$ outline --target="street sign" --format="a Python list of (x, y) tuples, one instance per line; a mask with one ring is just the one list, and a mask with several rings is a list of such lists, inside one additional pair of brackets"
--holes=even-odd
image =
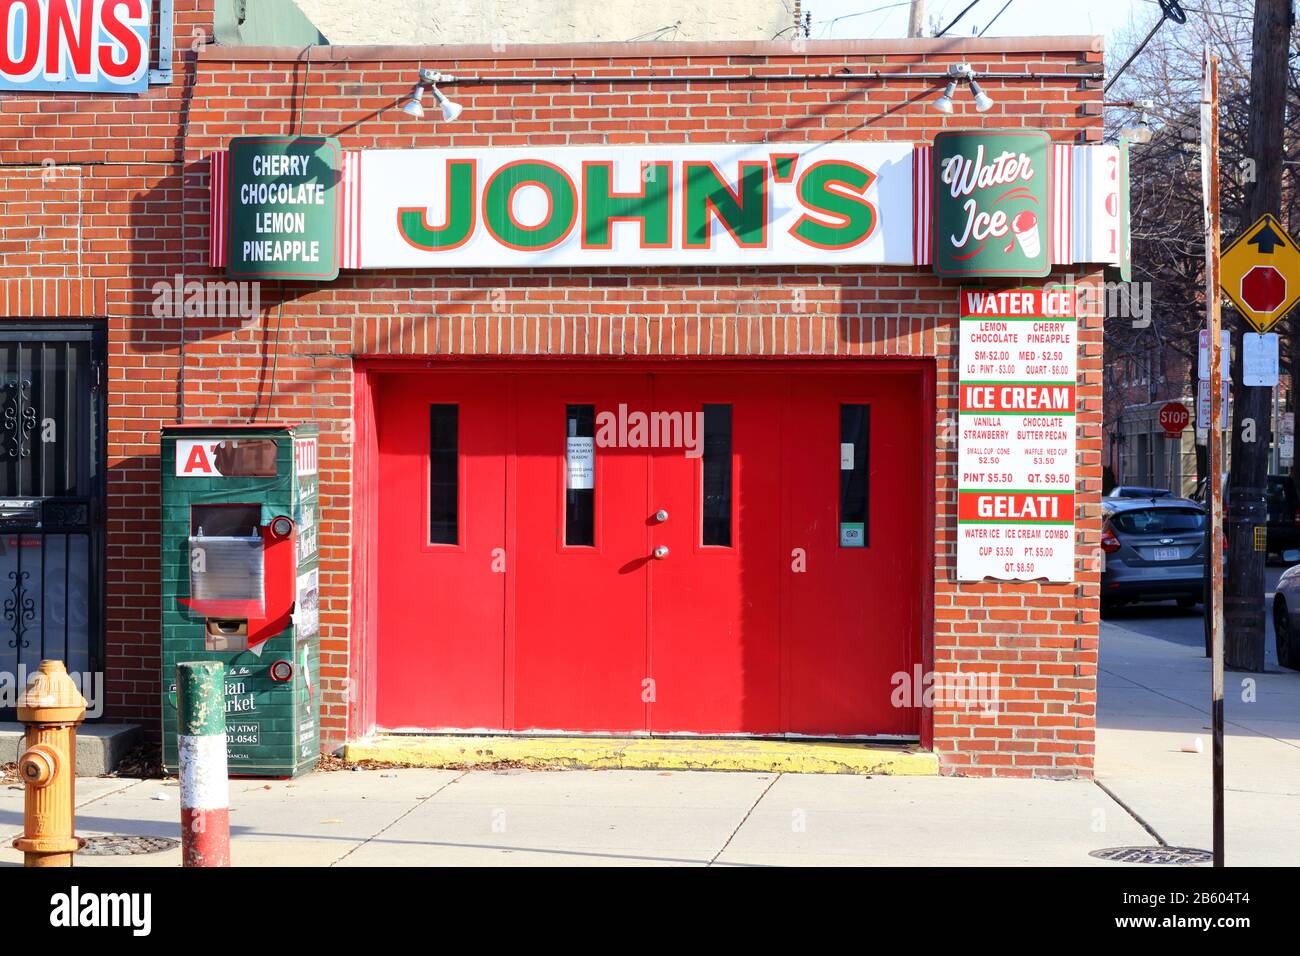
[[(1210, 391), (1208, 382), (1202, 381), (1198, 383), (1197, 396), (1197, 426), (1198, 432), (1207, 432), (1210, 426), (1211, 410), (1209, 397)], [(1225, 379), (1221, 384), (1219, 425), (1220, 431), (1226, 430), (1228, 426), (1229, 396), (1229, 382)]]
[(1244, 385), (1255, 387), (1273, 387), (1278, 384), (1280, 367), (1279, 356), (1279, 336), (1275, 333), (1256, 334), (1252, 333), (1244, 333), (1242, 337), (1242, 379)]
[[(1207, 329), (1200, 329), (1198, 340), (1198, 380), (1206, 382), (1210, 381), (1209, 348), (1209, 333)], [(1226, 382), (1229, 378), (1229, 359), (1231, 351), (1231, 333), (1225, 330), (1220, 333), (1221, 348), (1220, 353), (1220, 365), (1221, 379)]]
[(1261, 333), (1269, 332), (1300, 300), (1300, 249), (1275, 217), (1266, 214), (1238, 236), (1222, 253), (1220, 287), (1251, 326)]
[(1162, 407), (1159, 413), (1159, 421), (1166, 434), (1172, 437), (1178, 436), (1186, 427), (1190, 420), (1190, 413), (1182, 403), (1176, 402), (1169, 402)]

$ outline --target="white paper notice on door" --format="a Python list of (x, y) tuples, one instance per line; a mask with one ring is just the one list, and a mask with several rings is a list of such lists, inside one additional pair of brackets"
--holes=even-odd
[(567, 489), (572, 490), (594, 489), (594, 437), (568, 437), (566, 453), (567, 459)]
[(840, 445), (840, 466), (841, 470), (852, 470), (854, 467), (855, 455), (855, 445), (851, 442), (842, 442)]

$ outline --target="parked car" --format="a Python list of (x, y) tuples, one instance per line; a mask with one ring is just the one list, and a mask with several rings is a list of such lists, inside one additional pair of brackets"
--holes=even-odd
[[(1285, 560), (1288, 552), (1300, 549), (1300, 495), (1290, 475), (1268, 475), (1266, 490), (1267, 518), (1266, 549), (1269, 554), (1274, 554)], [(1206, 480), (1201, 478), (1191, 498), (1199, 503), (1205, 504)]]
[(1106, 497), (1111, 498), (1134, 498), (1155, 499), (1167, 497), (1172, 497), (1172, 492), (1168, 489), (1144, 486), (1121, 485), (1113, 487)]
[(1101, 594), (1104, 608), (1137, 601), (1176, 600), (1180, 607), (1189, 608), (1203, 600), (1206, 563), (1208, 551), (1207, 516), (1204, 508), (1190, 500), (1171, 496), (1157, 499), (1104, 498), (1101, 544), (1105, 557), (1101, 578)]
[(1300, 670), (1300, 616), (1300, 573), (1300, 564), (1285, 570), (1277, 584), (1272, 610), (1278, 663), (1284, 667)]

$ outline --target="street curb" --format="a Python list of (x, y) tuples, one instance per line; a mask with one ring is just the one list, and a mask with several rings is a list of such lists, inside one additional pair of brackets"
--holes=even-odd
[(888, 746), (829, 741), (696, 739), (661, 738), (639, 739), (552, 737), (492, 737), (383, 735), (346, 744), (343, 755), (349, 764), (367, 761), (425, 767), (466, 767), (511, 764), (527, 768), (699, 770), (876, 775), (939, 775), (937, 755), (908, 746)]

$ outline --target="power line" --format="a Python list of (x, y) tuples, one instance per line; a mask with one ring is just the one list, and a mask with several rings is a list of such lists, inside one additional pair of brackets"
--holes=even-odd
[(1003, 6), (985, 26), (978, 35), (982, 38), (988, 30), (1005, 11), (1011, 4), (1014, 0), (1006, 0)]
[(951, 22), (936, 34), (936, 38), (944, 36), (954, 25), (964, 17), (966, 13), (976, 6), (979, 0), (972, 0)]

